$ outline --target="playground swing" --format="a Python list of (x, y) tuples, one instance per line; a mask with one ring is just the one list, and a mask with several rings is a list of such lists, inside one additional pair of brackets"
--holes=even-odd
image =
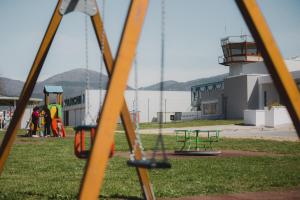
[[(159, 132), (154, 149), (153, 150), (152, 157), (149, 159), (146, 158), (142, 144), (140, 134), (139, 128), (138, 111), (138, 76), (137, 55), (135, 58), (135, 64), (134, 68), (135, 76), (134, 75), (135, 81), (135, 99), (134, 114), (136, 126), (136, 132), (135, 130), (136, 138), (135, 143), (130, 155), (130, 159), (127, 161), (127, 165), (134, 167), (152, 169), (166, 169), (171, 168), (171, 164), (168, 160), (165, 150), (165, 148), (162, 133), (162, 117), (160, 117), (159, 126)], [(162, 113), (163, 107), (163, 92), (164, 70), (164, 42), (165, 14), (165, 0), (162, 0), (161, 3), (161, 63), (160, 67), (161, 71), (160, 72), (161, 76), (160, 85), (160, 114)], [(135, 159), (135, 149), (140, 148), (142, 154), (141, 159)], [(157, 157), (157, 152), (159, 148), (159, 145), (161, 145), (162, 156), (162, 160), (157, 160), (156, 155)]]
[[(89, 50), (88, 39), (89, 41), (88, 32), (88, 17), (86, 14), (84, 22), (85, 26), (84, 32), (85, 30), (85, 56), (86, 78), (86, 84), (85, 89), (87, 92), (86, 96), (85, 96), (87, 104), (87, 116), (91, 119), (91, 123), (93, 123), (89, 125), (85, 121), (85, 125), (81, 125), (74, 127), (75, 134), (74, 145), (74, 153), (77, 157), (83, 159), (87, 159), (89, 156), (90, 152), (91, 151), (86, 149), (86, 132), (90, 132), (90, 149), (94, 141), (96, 126), (96, 122), (95, 118), (93, 118), (90, 112), (90, 108), (89, 83), (90, 82), (89, 75)], [(102, 82), (101, 78), (103, 69), (103, 58), (100, 67), (99, 87), (100, 89), (100, 101), (99, 105), (101, 109), (102, 95), (102, 90), (101, 92), (102, 86)], [(103, 17), (103, 27), (101, 36), (103, 42), (104, 32), (104, 14), (105, 0), (103, 0), (102, 19)], [(104, 44), (102, 41), (101, 49), (102, 59), (104, 56)], [(111, 148), (110, 157), (112, 157), (114, 153), (114, 144), (112, 144)], [(85, 1), (84, 3), (85, 11), (87, 11), (87, 2)]]
[[(107, 161), (108, 161), (109, 145), (113, 143), (113, 132), (115, 128), (114, 124), (119, 116), (121, 110), (121, 117), (124, 123), (125, 131), (129, 145), (133, 147), (135, 137), (128, 109), (124, 101), (123, 93), (126, 87), (126, 83), (135, 53), (135, 51), (142, 28), (147, 8), (149, 3), (148, 0), (132, 0), (130, 6), (120, 42), (118, 52), (115, 60), (113, 60), (110, 50), (106, 50), (105, 55), (105, 62), (108, 73), (110, 76), (110, 85), (107, 92), (101, 115), (98, 122), (96, 139), (95, 139), (92, 152), (85, 168), (85, 172), (81, 184), (78, 199), (98, 199), (102, 187)], [(299, 137), (300, 135), (300, 109), (299, 102), (300, 96), (297, 86), (287, 68), (265, 21), (257, 4), (254, 0), (236, 0), (236, 3), (244, 18), (256, 42), (260, 45), (265, 62), (274, 80), (275, 85), (281, 96), (285, 100)], [(17, 134), (17, 128), (33, 90), (56, 32), (64, 15), (74, 11), (79, 11), (83, 12), (80, 6), (83, 0), (59, 0), (54, 11), (50, 22), (43, 39), (23, 88), (14, 114), (2, 141), (0, 152), (0, 173), (2, 173), (6, 162)], [(141, 188), (145, 199), (155, 199), (147, 170), (137, 168)], [(101, 28), (101, 18), (99, 14), (95, 0), (88, 0), (91, 4), (88, 14), (91, 18), (100, 46), (101, 37), (99, 37)], [(140, 157), (140, 149), (137, 149), (137, 153), (136, 157)], [(106, 39), (106, 47), (108, 43)]]

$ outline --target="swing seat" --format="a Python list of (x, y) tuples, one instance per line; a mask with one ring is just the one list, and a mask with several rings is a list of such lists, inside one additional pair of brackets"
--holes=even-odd
[(83, 151), (79, 152), (81, 153), (75, 152), (77, 158), (83, 159), (87, 159), (89, 157), (90, 151), (89, 150), (85, 150)]
[(74, 127), (74, 130), (77, 131), (86, 130), (84, 131), (89, 131), (93, 129), (96, 129), (96, 125), (81, 125)]
[(171, 168), (171, 164), (167, 161), (163, 160), (161, 161), (159, 161), (152, 159), (148, 160), (128, 160), (127, 163), (128, 166), (141, 168), (152, 169), (167, 169)]
[[(76, 156), (77, 157), (81, 159), (86, 159), (89, 157), (90, 151), (91, 150), (86, 150), (85, 141), (85, 131), (91, 132), (90, 133), (90, 146), (92, 145), (94, 141), (95, 133), (96, 126), (92, 125), (82, 125), (74, 127), (75, 132), (74, 149), (74, 153)], [(113, 143), (111, 147), (110, 158), (113, 157), (115, 148), (114, 143)]]

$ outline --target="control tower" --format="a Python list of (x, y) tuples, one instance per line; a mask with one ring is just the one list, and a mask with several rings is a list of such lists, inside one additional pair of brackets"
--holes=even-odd
[(239, 36), (231, 36), (221, 39), (221, 45), (223, 53), (223, 56), (220, 56), (218, 60), (221, 65), (229, 66), (229, 75), (232, 76), (244, 74), (255, 73), (262, 73), (260, 72), (266, 73), (266, 69), (260, 69), (254, 66), (250, 68), (247, 64), (256, 62), (263, 61), (263, 58), (261, 57), (261, 53), (258, 49), (255, 42), (251, 36), (245, 35)]

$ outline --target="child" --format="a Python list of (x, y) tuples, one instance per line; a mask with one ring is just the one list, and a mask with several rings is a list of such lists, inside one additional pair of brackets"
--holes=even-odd
[(33, 126), (32, 135), (34, 137), (36, 136), (36, 132), (38, 127), (39, 119), (39, 109), (37, 106), (33, 108), (33, 110), (31, 118)]
[(44, 106), (43, 111), (44, 109), (44, 135), (45, 137), (49, 137), (50, 135), (51, 118), (51, 114), (50, 111), (47, 106)]

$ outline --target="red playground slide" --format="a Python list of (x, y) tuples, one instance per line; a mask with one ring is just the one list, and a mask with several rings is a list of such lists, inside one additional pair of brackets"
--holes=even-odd
[(52, 123), (51, 126), (54, 138), (55, 137), (65, 137), (65, 130), (61, 119), (59, 118), (54, 118), (56, 119), (52, 119)]

